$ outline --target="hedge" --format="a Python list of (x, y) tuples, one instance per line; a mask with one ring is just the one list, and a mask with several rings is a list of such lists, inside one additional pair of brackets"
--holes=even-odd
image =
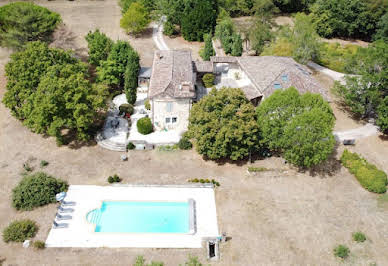
[(3, 241), (7, 243), (11, 241), (18, 242), (24, 242), (26, 239), (34, 237), (38, 229), (38, 227), (34, 221), (26, 219), (27, 220), (21, 220), (15, 221), (9, 224), (9, 226), (4, 229), (3, 234)]
[(134, 109), (133, 105), (129, 104), (121, 104), (119, 108), (120, 114), (124, 114), (123, 113), (131, 115), (134, 113)]
[(38, 172), (29, 176), (24, 177), (20, 183), (13, 189), (13, 193), (12, 197), (13, 205), (17, 210), (31, 210), (37, 207), (56, 202), (55, 195), (60, 192), (67, 190), (68, 186), (67, 182), (57, 179), (42, 172)]
[(385, 193), (388, 182), (386, 173), (376, 168), (376, 166), (369, 163), (363, 158), (358, 155), (357, 153), (353, 153), (345, 149), (341, 157), (341, 162), (357, 179), (362, 186), (366, 189), (371, 192), (378, 193)]
[(203, 82), (206, 88), (209, 88), (213, 86), (214, 85), (215, 77), (213, 74), (205, 74), (202, 79)]
[(153, 126), (151, 121), (150, 118), (146, 117), (142, 118), (137, 121), (137, 128), (139, 132), (140, 133), (144, 135), (145, 135), (149, 134), (153, 132)]
[(178, 143), (179, 149), (184, 150), (188, 150), (192, 149), (193, 145), (192, 144), (187, 136), (183, 136)]

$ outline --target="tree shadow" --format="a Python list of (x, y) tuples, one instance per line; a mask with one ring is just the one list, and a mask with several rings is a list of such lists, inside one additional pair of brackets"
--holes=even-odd
[(382, 141), (388, 141), (388, 131), (387, 134), (380, 134), (379, 137)]
[(329, 158), (324, 162), (309, 169), (299, 169), (300, 172), (308, 172), (310, 176), (315, 177), (319, 177), (324, 178), (331, 177), (337, 174), (340, 170), (342, 166), (341, 161), (337, 159), (338, 151), (338, 150), (340, 143), (337, 142), (333, 152)]
[(149, 27), (145, 29), (145, 30), (138, 34), (133, 35), (129, 35), (132, 37), (137, 38), (152, 38), (153, 32), (153, 27)]

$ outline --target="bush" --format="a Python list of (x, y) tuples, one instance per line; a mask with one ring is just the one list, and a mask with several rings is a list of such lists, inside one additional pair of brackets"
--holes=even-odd
[(19, 49), (23, 48), (28, 42), (35, 41), (49, 41), (52, 33), (61, 20), (60, 15), (45, 8), (32, 3), (22, 2), (16, 2), (0, 7), (0, 45)]
[(113, 182), (114, 184), (114, 180), (112, 176), (109, 176), (108, 179), (108, 183), (112, 184)]
[(127, 145), (127, 150), (133, 150), (137, 147), (131, 142), (129, 142)]
[(326, 67), (333, 70), (344, 73), (350, 73), (348, 66), (351, 58), (357, 54), (358, 48), (359, 46), (350, 44), (343, 46), (338, 43), (322, 43), (319, 48), (319, 55), (317, 61), (316, 59), (317, 63)]
[(213, 86), (214, 84), (215, 76), (212, 74), (205, 74), (202, 79), (204, 84), (206, 88), (209, 88)]
[(121, 182), (121, 178), (116, 174), (112, 176), (109, 176), (108, 179), (108, 183), (113, 184), (111, 183), (116, 183)]
[(18, 242), (24, 242), (26, 239), (34, 237), (38, 229), (38, 228), (35, 222), (31, 220), (25, 219), (27, 220), (21, 220), (12, 222), (9, 226), (4, 229), (3, 234), (3, 241), (7, 243), (11, 241)]
[(49, 165), (49, 162), (45, 161), (46, 160), (41, 160), (40, 165), (41, 169), (42, 168)]
[(260, 172), (267, 171), (270, 170), (264, 167), (248, 167), (248, 171), (251, 172)]
[(353, 236), (353, 240), (359, 243), (364, 242), (366, 240), (366, 236), (361, 232), (355, 232), (354, 234), (353, 232), (352, 238)]
[(124, 114), (123, 113), (132, 115), (134, 113), (134, 109), (133, 105), (129, 104), (122, 104), (119, 108), (120, 114)]
[(45, 247), (45, 242), (41, 241), (34, 241), (33, 243), (33, 247), (36, 249), (44, 249)]
[(364, 159), (357, 154), (349, 151), (345, 150), (341, 157), (341, 162), (357, 179), (362, 186), (366, 189), (371, 192), (378, 193), (386, 193), (386, 187), (388, 183), (387, 176), (383, 171), (379, 170), (376, 166), (369, 163)]
[(139, 132), (140, 133), (144, 135), (145, 135), (149, 134), (153, 132), (153, 126), (151, 121), (150, 118), (146, 117), (142, 118), (137, 121), (137, 128)]
[(178, 144), (179, 149), (184, 150), (188, 150), (192, 149), (192, 144), (188, 138), (189, 137), (183, 136), (180, 140)]
[(105, 61), (108, 57), (110, 52), (114, 42), (103, 33), (101, 33), (98, 29), (93, 32), (90, 31), (85, 37), (85, 39), (88, 43), (88, 47), (89, 51), (88, 50), (89, 57), (88, 59), (89, 63), (98, 66), (100, 65), (100, 61)]
[(338, 257), (345, 259), (347, 257), (348, 257), (350, 251), (349, 250), (346, 246), (342, 245), (338, 245), (334, 250), (334, 254), (337, 258)]
[(145, 107), (147, 110), (151, 110), (151, 106), (149, 100), (147, 100), (149, 99), (145, 100)]
[(38, 172), (29, 176), (24, 177), (20, 183), (13, 189), (13, 193), (12, 197), (13, 205), (17, 210), (31, 210), (37, 207), (56, 202), (55, 195), (60, 192), (67, 190), (68, 186), (67, 182), (59, 179), (57, 179), (42, 172)]

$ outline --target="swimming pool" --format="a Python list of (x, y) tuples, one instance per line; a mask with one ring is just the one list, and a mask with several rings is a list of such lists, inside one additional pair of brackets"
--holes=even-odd
[(89, 212), (86, 217), (89, 223), (95, 224), (95, 232), (102, 233), (169, 233), (192, 234), (195, 232), (195, 221), (194, 200), (190, 199), (185, 202), (167, 202), (145, 201), (103, 201), (100, 209), (95, 209)]

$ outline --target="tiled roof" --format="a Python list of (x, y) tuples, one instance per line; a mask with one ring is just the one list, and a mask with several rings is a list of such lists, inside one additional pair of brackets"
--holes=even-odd
[(193, 64), (193, 69), (196, 71), (194, 72), (211, 73), (213, 72), (213, 63), (209, 61), (194, 61)]
[(155, 51), (149, 89), (149, 97), (152, 98), (159, 95), (168, 96), (175, 98), (195, 98), (195, 93), (193, 67), (191, 52), (186, 50), (171, 50), (167, 51)]
[(237, 57), (229, 56), (219, 57), (221, 56), (215, 56), (211, 57), (210, 61), (213, 63), (236, 63), (237, 61)]

